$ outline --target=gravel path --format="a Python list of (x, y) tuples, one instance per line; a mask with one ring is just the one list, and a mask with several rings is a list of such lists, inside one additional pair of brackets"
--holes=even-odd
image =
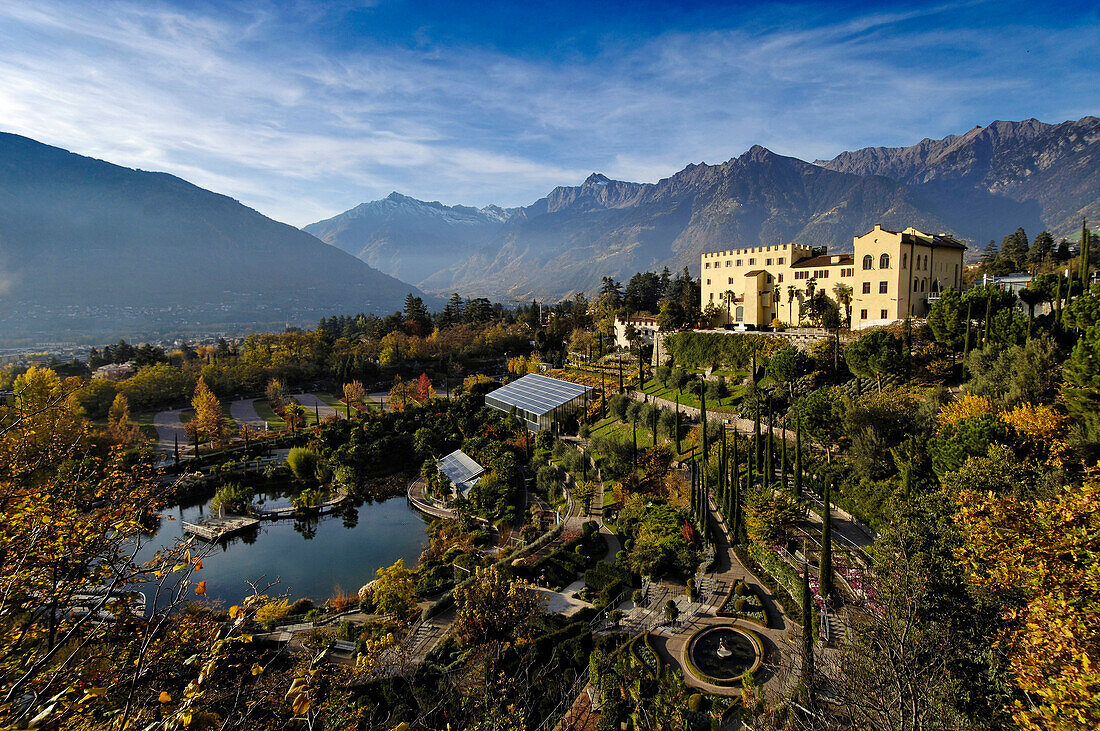
[(180, 417), (181, 409), (174, 409), (158, 412), (152, 420), (157, 433), (158, 439), (156, 450), (163, 453), (174, 453), (177, 437), (181, 453), (189, 446), (189, 440), (184, 429), (184, 425)]
[(316, 412), (322, 420), (332, 415), (340, 418), (344, 418), (344, 412), (329, 405), (312, 393), (295, 395), (293, 398), (309, 412)]
[(256, 399), (245, 399), (230, 402), (230, 414), (232, 419), (240, 425), (248, 425), (253, 428), (261, 431), (264, 430), (266, 423), (257, 413), (255, 409), (254, 403)]

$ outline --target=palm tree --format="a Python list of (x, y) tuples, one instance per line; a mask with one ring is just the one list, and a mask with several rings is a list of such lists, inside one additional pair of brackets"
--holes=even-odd
[(773, 288), (772, 297), (772, 306), (774, 310), (773, 318), (778, 320), (778, 309), (781, 298), (781, 289), (777, 283)]
[(788, 288), (789, 320), (793, 325), (793, 303), (795, 299), (797, 291), (794, 285), (789, 285)]
[(839, 282), (834, 286), (833, 291), (838, 302), (844, 306), (846, 315), (845, 321), (846, 327), (850, 329), (851, 325), (851, 307), (853, 294), (853, 290), (851, 286), (844, 283)]
[(731, 314), (731, 304), (735, 297), (735, 293), (731, 290), (727, 290), (723, 293), (723, 297), (725, 298), (727, 306), (727, 324), (732, 323)]

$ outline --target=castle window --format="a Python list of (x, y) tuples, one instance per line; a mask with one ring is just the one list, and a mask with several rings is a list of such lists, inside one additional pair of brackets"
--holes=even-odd
[(777, 258), (777, 264), (782, 266), (785, 262), (785, 258), (784, 257), (781, 257)]
[(913, 284), (913, 291), (916, 292), (918, 291), (919, 283), (918, 279), (914, 277)]
[(871, 290), (871, 284), (868, 280), (862, 283), (862, 294), (870, 294)]
[(887, 319), (888, 317), (888, 310), (884, 309), (880, 310), (880, 315), (881, 319)]
[(871, 270), (873, 267), (873, 260), (872, 256), (868, 254), (863, 257), (863, 264), (862, 268), (865, 270)]
[(773, 259), (771, 258), (767, 258), (766, 261), (766, 266), (772, 266), (773, 262)]
[(880, 281), (879, 286), (879, 294), (886, 294), (888, 291), (888, 281)]
[(862, 320), (866, 320), (868, 316), (868, 310), (866, 309), (861, 309), (860, 314), (860, 319)]
[(742, 259), (737, 259), (736, 262), (736, 266), (738, 266), (738, 267), (742, 266)]
[(732, 263), (730, 260), (726, 260), (725, 266), (728, 268), (729, 267), (733, 264)]
[(755, 258), (749, 258), (748, 263), (751, 267), (751, 265), (755, 265), (756, 261)]
[(890, 259), (889, 254), (883, 253), (880, 258), (879, 269), (889, 269), (890, 263)]
[(781, 273), (779, 273), (778, 276), (778, 282), (781, 283), (783, 282), (783, 276), (785, 276)]
[(710, 267), (710, 262), (706, 262), (704, 266), (705, 269), (709, 269)]
[(908, 257), (907, 253), (903, 253), (902, 269), (907, 268), (908, 264)]
[(728, 277), (728, 284), (733, 284), (734, 281), (732, 277)]

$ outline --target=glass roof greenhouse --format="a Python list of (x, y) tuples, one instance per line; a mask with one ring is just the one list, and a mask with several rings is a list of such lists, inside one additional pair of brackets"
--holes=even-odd
[(468, 496), (469, 492), (478, 481), (485, 470), (476, 462), (459, 449), (441, 458), (437, 463), (437, 469), (448, 478), (462, 497)]
[(514, 408), (517, 417), (524, 421), (530, 431), (540, 431), (551, 427), (553, 422), (571, 414), (585, 404), (595, 389), (578, 384), (535, 374), (528, 374), (517, 380), (487, 394), (485, 400), (486, 405), (506, 413), (512, 413)]

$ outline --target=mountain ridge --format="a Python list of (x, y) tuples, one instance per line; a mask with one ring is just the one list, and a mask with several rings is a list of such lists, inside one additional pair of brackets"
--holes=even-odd
[(391, 311), (400, 308), (407, 293), (420, 291), (395, 279), (293, 227), (271, 219), (223, 194), (209, 191), (171, 174), (130, 169), (8, 133), (0, 133), (0, 280), (5, 281), (0, 329), (7, 336), (65, 333), (69, 336), (234, 326), (253, 322), (309, 324), (332, 312)]

